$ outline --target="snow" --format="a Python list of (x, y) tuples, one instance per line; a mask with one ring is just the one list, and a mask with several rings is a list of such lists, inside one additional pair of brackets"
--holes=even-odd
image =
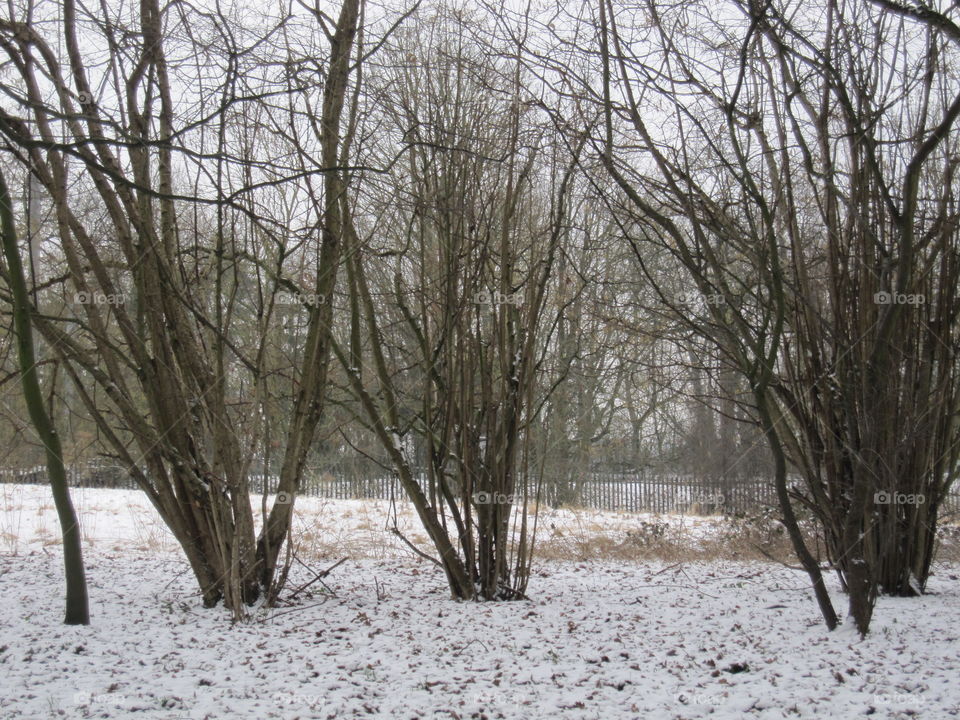
[[(960, 642), (960, 578), (955, 567), (939, 564), (925, 597), (904, 599), (879, 598), (871, 635), (863, 640), (847, 626), (831, 634), (824, 628), (804, 574), (770, 563), (721, 559), (682, 561), (650, 558), (538, 561), (525, 602), (475, 604), (451, 601), (439, 568), (410, 556), (384, 528), (388, 504), (300, 499), (297, 506), (302, 559), (317, 571), (348, 557), (325, 581), (335, 595), (316, 584), (290, 604), (256, 613), (248, 623), (232, 623), (226, 609), (203, 610), (187, 565), (140, 493), (110, 490), (77, 490), (90, 586), (92, 626), (62, 627), (62, 563), (52, 503), (42, 487), (0, 485), (0, 717), (7, 718), (404, 718), (644, 718), (678, 720), (701, 718), (944, 718), (960, 716)], [(579, 558), (594, 533), (618, 534), (632, 523), (629, 515), (552, 511), (539, 522), (556, 533), (582, 533), (577, 545), (559, 545)], [(697, 544), (718, 531), (714, 520), (693, 526), (690, 519), (664, 518), (672, 533), (681, 527)], [(397, 503), (399, 521), (412, 538), (419, 534), (408, 506)], [(305, 571), (292, 578), (291, 589), (310, 578)], [(844, 600), (831, 578), (831, 591), (840, 609)]]
[[(383, 532), (389, 520), (391, 527), (395, 510), (398, 529), (416, 544), (427, 545), (428, 539), (411, 504), (398, 501), (394, 507), (386, 500), (334, 500), (302, 496), (296, 499), (294, 534), (304, 548), (314, 554), (341, 549), (355, 558), (359, 552), (367, 557), (407, 557), (409, 552), (405, 545), (391, 533)], [(721, 521), (718, 517), (673, 516), (590, 510), (574, 511), (543, 508), (540, 514), (537, 544), (545, 554), (586, 559), (612, 550), (612, 542), (594, 542), (599, 538), (623, 539), (646, 523), (664, 530), (663, 544), (704, 543), (717, 536)], [(107, 546), (118, 551), (128, 549), (176, 551), (179, 545), (163, 524), (146, 496), (141, 492), (103, 489), (72, 488), (71, 493), (85, 542), (95, 546)], [(42, 485), (0, 484), (0, 552), (13, 553), (60, 542), (57, 517), (49, 489)], [(255, 519), (260, 527), (260, 496), (253, 503)]]

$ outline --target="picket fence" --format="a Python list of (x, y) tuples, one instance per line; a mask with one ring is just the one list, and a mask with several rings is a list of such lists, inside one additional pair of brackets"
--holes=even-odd
[[(740, 478), (733, 480), (702, 479), (690, 476), (616, 472), (590, 472), (571, 482), (553, 482), (546, 480), (527, 488), (527, 498), (554, 507), (580, 507), (607, 511), (709, 514), (718, 513), (739, 515), (753, 513), (777, 505), (775, 490), (771, 481), (763, 478)], [(326, 472), (313, 474), (307, 477), (301, 490), (302, 495), (332, 499), (405, 499), (398, 478), (384, 475), (361, 477)], [(134, 489), (138, 486), (131, 476), (121, 467), (99, 463), (90, 463), (68, 467), (68, 482), (72, 487)], [(0, 483), (44, 484), (48, 482), (45, 467), (39, 466), (27, 468), (0, 468)], [(277, 476), (250, 475), (251, 492), (275, 494)], [(944, 504), (941, 515), (944, 519), (960, 517), (960, 494), (952, 494)], [(422, 474), (419, 478), (422, 487), (427, 482)]]

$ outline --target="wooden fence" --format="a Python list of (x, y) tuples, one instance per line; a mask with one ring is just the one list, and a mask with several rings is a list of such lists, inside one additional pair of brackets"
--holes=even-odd
[[(772, 481), (762, 478), (727, 480), (707, 480), (690, 476), (595, 472), (571, 482), (542, 482), (527, 489), (528, 497), (551, 507), (581, 507), (608, 511), (707, 514), (745, 514), (776, 506), (776, 496)], [(398, 478), (388, 476), (358, 477), (347, 474), (310, 474), (301, 490), (301, 495), (333, 499), (406, 499)], [(73, 487), (135, 489), (138, 485), (122, 467), (98, 463), (68, 467), (68, 481)], [(0, 483), (46, 484), (46, 468), (39, 466), (30, 468), (0, 469)], [(256, 493), (276, 493), (277, 476), (250, 475), (251, 492)], [(943, 505), (941, 515), (944, 519), (956, 520), (960, 515), (960, 494), (954, 492)], [(418, 480), (425, 485), (425, 476), (421, 475)]]

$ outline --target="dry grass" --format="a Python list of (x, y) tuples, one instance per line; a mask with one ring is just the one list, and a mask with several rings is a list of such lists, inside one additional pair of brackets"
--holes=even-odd
[[(663, 515), (605, 512), (580, 508), (554, 509), (543, 507), (528, 516), (528, 529), (536, 525), (535, 558), (539, 561), (584, 561), (593, 560), (689, 562), (719, 560), (768, 560), (797, 564), (787, 536), (773, 515), (740, 519), (706, 515)], [(297, 505), (292, 536), (296, 555), (306, 562), (325, 564), (344, 558), (385, 560), (410, 556), (410, 549), (392, 531), (394, 523), (404, 538), (428, 554), (434, 553), (411, 504), (405, 502), (322, 500), (312, 499)], [(105, 501), (96, 491), (73, 491), (85, 546), (150, 551), (177, 552), (177, 542), (147, 502), (134, 495), (123, 503)], [(0, 552), (16, 554), (32, 543), (47, 546), (61, 543), (55, 509), (46, 497), (29, 496), (22, 486), (0, 484)], [(936, 563), (960, 564), (960, 526), (954, 523), (942, 526)], [(822, 543), (810, 532), (809, 546), (822, 556)], [(260, 521), (259, 503), (255, 503), (255, 520)]]
[(936, 559), (938, 563), (942, 563), (956, 565), (960, 565), (960, 525), (956, 524), (940, 525), (938, 536), (938, 543), (936, 553)]
[(709, 518), (688, 516), (644, 516), (615, 529), (586, 523), (577, 533), (551, 527), (537, 539), (536, 557), (543, 560), (577, 561), (606, 559), (638, 562), (653, 560), (677, 562), (703, 561), (719, 559), (791, 561), (792, 551), (788, 539), (780, 527), (766, 521), (754, 522), (713, 517)]
[[(542, 561), (620, 560), (640, 562), (653, 559), (674, 562), (719, 559), (791, 561), (792, 551), (780, 525), (770, 519), (736, 520), (715, 516), (661, 516), (606, 512), (574, 508), (560, 510), (544, 509), (528, 518), (528, 526), (537, 525), (535, 557)], [(395, 515), (387, 502), (372, 502), (345, 507), (340, 503), (326, 502), (316, 508), (298, 510), (293, 536), (298, 558), (322, 562), (346, 557), (384, 559), (406, 555), (411, 551), (390, 531)], [(432, 549), (411, 507), (404, 502), (395, 507), (397, 527), (411, 543), (429, 553)]]

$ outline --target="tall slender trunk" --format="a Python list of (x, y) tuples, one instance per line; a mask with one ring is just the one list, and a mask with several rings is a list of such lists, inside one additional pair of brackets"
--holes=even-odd
[(30, 302), (18, 245), (11, 198), (2, 171), (0, 171), (0, 227), (2, 231), (2, 244), (8, 272), (8, 282), (12, 291), (14, 323), (17, 339), (21, 380), (25, 402), (32, 422), (45, 450), (49, 478), (62, 533), (66, 587), (66, 609), (64, 623), (74, 625), (89, 625), (89, 607), (78, 519), (70, 497), (60, 440), (52, 420), (46, 410), (36, 368), (36, 360), (33, 346)]
[(810, 579), (821, 614), (829, 630), (833, 630), (838, 626), (839, 620), (829, 595), (820, 566), (805, 543), (796, 515), (793, 510), (787, 486), (787, 462), (781, 441), (776, 429), (776, 422), (770, 410), (770, 404), (764, 390), (754, 389), (762, 428), (773, 456), (775, 470), (774, 477), (777, 496), (781, 511), (781, 520), (787, 531), (796, 555)]

